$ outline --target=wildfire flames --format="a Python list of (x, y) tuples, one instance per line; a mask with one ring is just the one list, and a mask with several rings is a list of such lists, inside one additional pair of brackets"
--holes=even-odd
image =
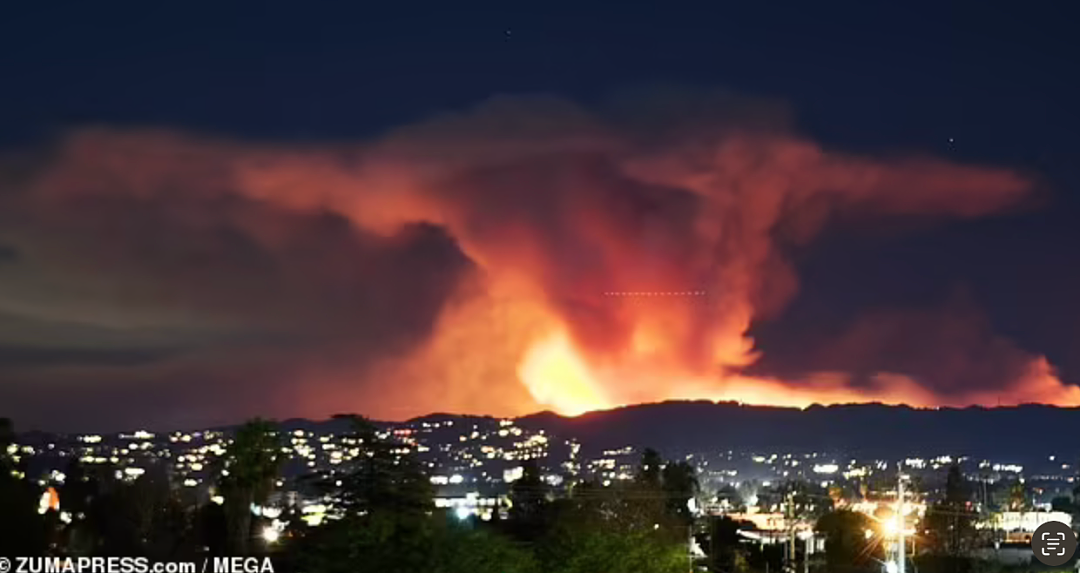
[[(78, 211), (89, 199), (136, 202), (180, 226), (188, 244), (218, 241), (221, 227), (241, 235), (252, 250), (288, 254), (278, 295), (348, 301), (347, 294), (325, 285), (348, 285), (356, 297), (373, 297), (376, 302), (325, 326), (314, 314), (339, 314), (335, 306), (259, 306), (242, 295), (215, 298), (175, 289), (160, 297), (183, 303), (198, 316), (316, 331), (319, 343), (272, 355), (288, 385), (316, 385), (301, 401), (310, 410), (337, 410), (348, 404), (379, 417), (399, 417), (437, 410), (515, 415), (545, 407), (569, 415), (626, 404), (669, 399), (709, 399), (803, 407), (808, 404), (877, 401), (925, 406), (1038, 402), (1080, 405), (1080, 388), (1060, 383), (1047, 361), (989, 333), (973, 333), (962, 362), (974, 368), (981, 357), (1009, 376), (976, 387), (952, 382), (969, 376), (954, 358), (943, 359), (949, 380), (929, 381), (914, 373), (884, 366), (864, 377), (826, 369), (791, 379), (747, 374), (763, 352), (748, 335), (754, 323), (777, 317), (799, 289), (789, 252), (809, 246), (822, 229), (838, 220), (906, 217), (973, 218), (1007, 211), (1029, 194), (1030, 182), (1009, 170), (962, 165), (921, 157), (868, 158), (827, 150), (770, 121), (746, 121), (753, 102), (718, 102), (728, 113), (692, 124), (649, 111), (631, 122), (549, 99), (506, 99), (402, 129), (362, 146), (290, 148), (216, 141), (161, 132), (86, 131), (69, 138), (41, 173), (23, 187), (16, 207), (57, 229), (84, 228)], [(86, 267), (130, 276), (146, 253), (110, 247)], [(98, 213), (111, 233), (129, 241), (145, 230)], [(348, 228), (316, 235), (309, 222), (322, 217)], [(351, 357), (348, 349), (382, 346), (384, 351)], [(92, 235), (68, 232), (73, 246)], [(385, 333), (399, 327), (412, 333), (398, 338)]]
[(1032, 365), (1033, 371), (1007, 388), (982, 392), (976, 391), (951, 398), (941, 397), (919, 385), (916, 381), (903, 375), (881, 374), (876, 377), (874, 388), (852, 388), (847, 375), (837, 373), (819, 374), (796, 382), (737, 375), (712, 377), (681, 375), (677, 370), (652, 372), (618, 368), (593, 370), (564, 335), (556, 335), (533, 346), (527, 353), (520, 370), (520, 377), (537, 401), (564, 415), (573, 415), (635, 403), (631, 400), (621, 401), (608, 398), (601, 389), (620, 386), (626, 380), (663, 381), (661, 393), (647, 397), (653, 401), (668, 399), (703, 399), (751, 404), (804, 408), (814, 404), (837, 404), (875, 402), (925, 407), (983, 405), (1014, 405), (1024, 403), (1045, 403), (1063, 405), (1080, 405), (1080, 394), (1075, 387), (1063, 385), (1053, 374), (1044, 360)]

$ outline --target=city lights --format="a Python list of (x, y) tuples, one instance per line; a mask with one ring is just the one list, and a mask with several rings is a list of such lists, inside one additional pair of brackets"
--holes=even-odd
[[(898, 465), (925, 478), (943, 473), (938, 461), (965, 459), (960, 456), (900, 457), (899, 462), (820, 451), (754, 451), (724, 450), (712, 452), (698, 451), (679, 456), (694, 467), (703, 495), (688, 497), (683, 509), (691, 516), (726, 515), (744, 526), (738, 537), (754, 543), (789, 543), (792, 536), (813, 551), (823, 551), (823, 539), (807, 515), (833, 506), (866, 515), (874, 525), (858, 534), (874, 544), (876, 536), (890, 548), (925, 527), (924, 516), (933, 503), (929, 492), (910, 492), (901, 504), (894, 489), (866, 489), (870, 479), (891, 484)], [(407, 458), (416, 459), (435, 493), (434, 506), (458, 521), (506, 519), (513, 505), (508, 492), (526, 475), (527, 462), (538, 466), (540, 481), (553, 497), (568, 495), (583, 483), (593, 481), (614, 495), (640, 475), (642, 448), (629, 446), (593, 450), (578, 440), (561, 437), (538, 428), (527, 429), (509, 420), (478, 419), (463, 423), (404, 422), (381, 433), (396, 464)], [(81, 436), (70, 441), (49, 437), (53, 447), (18, 445), (8, 448), (27, 458), (64, 461), (67, 456), (112, 468), (119, 479), (132, 483), (145, 478), (152, 466), (173, 474), (175, 484), (220, 505), (226, 503), (216, 481), (230, 473), (217, 469), (233, 438), (226, 432), (171, 433), (133, 441), (134, 434)], [(341, 497), (301, 491), (295, 473), (274, 478), (271, 499), (251, 506), (252, 515), (275, 520), (272, 525), (260, 528), (257, 536), (268, 545), (280, 543), (286, 527), (276, 520), (290, 513), (305, 527), (318, 527), (342, 517)], [(336, 488), (346, 487), (345, 473), (335, 468), (371, 455), (362, 442), (352, 437), (316, 429), (282, 432), (281, 454), (298, 465), (328, 475), (325, 483)], [(1027, 531), (1047, 520), (1069, 521), (1069, 515), (1043, 511), (991, 512), (973, 524), (979, 529)], [(1027, 483), (1024, 467), (1011, 460), (980, 459), (969, 462), (989, 488), (1001, 483)], [(1072, 479), (1059, 459), (1049, 460), (1038, 479), (1043, 488), (1050, 479), (1066, 485)], [(56, 465), (41, 475), (40, 486), (61, 485), (70, 477)], [(792, 483), (801, 483), (809, 495), (794, 506), (781, 494)], [(43, 495), (39, 506), (43, 512), (59, 507), (55, 497)], [(63, 512), (58, 520), (75, 524), (84, 517)]]

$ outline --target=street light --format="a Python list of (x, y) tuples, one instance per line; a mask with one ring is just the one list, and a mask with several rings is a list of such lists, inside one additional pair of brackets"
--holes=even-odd
[(266, 526), (262, 531), (262, 538), (269, 544), (273, 544), (277, 542), (280, 538), (280, 531), (276, 527), (272, 526)]

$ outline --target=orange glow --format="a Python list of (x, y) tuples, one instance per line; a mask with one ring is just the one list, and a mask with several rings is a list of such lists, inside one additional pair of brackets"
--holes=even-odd
[(60, 506), (59, 495), (56, 489), (50, 486), (43, 495), (43, 502), (42, 506), (47, 510), (55, 511), (59, 511)]
[(605, 363), (601, 360), (590, 360), (572, 342), (565, 332), (557, 332), (538, 341), (529, 348), (519, 367), (519, 377), (538, 404), (563, 415), (574, 416), (588, 411), (608, 409), (641, 401), (632, 389), (651, 388), (646, 397), (651, 401), (708, 399), (712, 401), (803, 408), (816, 404), (822, 405), (873, 402), (931, 408), (945, 406), (963, 407), (970, 405), (1014, 405), (1036, 402), (1064, 405), (1080, 405), (1080, 388), (1063, 384), (1053, 375), (1044, 359), (1035, 360), (1029, 375), (1016, 381), (1012, 386), (994, 391), (974, 391), (951, 397), (943, 397), (925, 388), (907, 376), (881, 372), (873, 378), (869, 387), (855, 387), (845, 373), (818, 373), (801, 380), (786, 380), (738, 375), (714, 376), (694, 375), (665, 367), (649, 353), (657, 347), (642, 343), (643, 336), (636, 336), (624, 360)]
[[(825, 152), (811, 143), (787, 137), (732, 136), (710, 150), (662, 150), (653, 155), (613, 159), (618, 175), (642, 184), (686, 190), (704, 204), (691, 220), (645, 219), (646, 229), (613, 216), (611, 203), (620, 204), (621, 185), (571, 161), (532, 168), (529, 154), (582, 145), (606, 152), (607, 142), (559, 141), (511, 145), (466, 133), (466, 144), (444, 159), (430, 148), (431, 141), (392, 138), (366, 161), (361, 185), (374, 191), (349, 195), (341, 207), (359, 226), (380, 232), (417, 219), (447, 227), (485, 280), (474, 302), (443, 313), (433, 338), (395, 370), (413, 372), (409, 379), (439, 382), (397, 384), (394, 391), (417, 395), (416, 388), (438, 386), (439, 406), (522, 414), (542, 408), (570, 415), (629, 404), (675, 399), (705, 399), (791, 407), (871, 401), (927, 407), (1045, 400), (1061, 404), (1080, 404), (1080, 390), (1062, 385), (1048, 368), (989, 395), (970, 391), (943, 395), (910, 377), (883, 371), (859, 386), (845, 372), (815, 372), (798, 381), (740, 375), (761, 354), (747, 334), (755, 320), (781, 309), (797, 293), (798, 279), (774, 242), (777, 227), (789, 227), (806, 241), (822, 224), (793, 205), (816, 201), (870, 205), (885, 212), (954, 214), (963, 217), (979, 216), (1006, 207), (1027, 192), (1027, 183), (1009, 172), (928, 161), (882, 162)], [(512, 369), (525, 395), (505, 392), (504, 382), (477, 383), (478, 362), (502, 374)], [(516, 168), (472, 174), (472, 165), (499, 165), (504, 159)], [(493, 299), (517, 317), (514, 321), (493, 320)], [(272, 197), (281, 191), (258, 182), (258, 197)], [(518, 205), (544, 205), (545, 220)], [(339, 177), (322, 177), (335, 189), (348, 188)], [(258, 181), (279, 182), (272, 167)], [(409, 405), (421, 414), (425, 407), (412, 400)], [(380, 369), (379, 377), (399, 378)]]
[[(806, 380), (795, 382), (767, 378), (736, 375), (709, 377), (666, 369), (662, 364), (632, 349), (625, 360), (612, 362), (590, 361), (575, 347), (565, 333), (559, 332), (537, 342), (527, 351), (519, 369), (519, 377), (538, 404), (564, 415), (577, 415), (587, 411), (611, 408), (641, 401), (640, 396), (653, 401), (676, 399), (709, 399), (715, 401), (731, 401), (749, 404), (804, 408), (813, 404), (830, 404), (874, 401), (894, 404), (905, 403), (917, 406), (935, 406), (937, 399), (909, 379), (891, 380), (877, 389), (856, 389), (849, 386), (844, 375), (821, 374)], [(635, 396), (634, 388), (645, 391)]]
[(608, 408), (614, 406), (601, 394), (600, 385), (584, 360), (573, 348), (565, 333), (558, 333), (532, 346), (527, 352), (519, 369), (519, 376), (537, 402), (550, 407), (563, 415), (577, 415), (587, 411)]
[[(1032, 182), (1010, 170), (922, 158), (864, 157), (838, 152), (781, 130), (739, 126), (743, 105), (705, 125), (660, 126), (657, 134), (643, 133), (653, 121), (627, 124), (566, 102), (540, 98), (500, 98), (471, 110), (391, 131), (379, 140), (339, 146), (285, 148), (213, 141), (167, 133), (90, 132), (74, 136), (56, 154), (55, 165), (27, 189), (24, 220), (46, 220), (58, 231), (95, 219), (83, 213), (98, 195), (120, 194), (164, 221), (177, 218), (194, 255), (227, 250), (215, 273), (229, 273), (252, 252), (279, 289), (264, 303), (240, 273), (217, 284), (229, 297), (200, 292), (203, 280), (175, 285), (165, 277), (191, 276), (197, 256), (149, 257), (134, 233), (157, 229), (154, 218), (136, 225), (125, 211), (105, 231), (89, 226), (82, 238), (109, 238), (100, 266), (136, 277), (133, 300), (161, 306), (164, 324), (226, 325), (241, 332), (295, 333), (302, 344), (291, 352), (254, 348), (240, 360), (229, 350), (219, 371), (255, 365), (288, 386), (288, 406), (313, 416), (352, 408), (381, 419), (401, 419), (434, 411), (517, 416), (545, 407), (569, 415), (628, 404), (676, 399), (707, 399), (792, 407), (874, 401), (927, 407), (1036, 402), (1080, 406), (1080, 388), (1063, 384), (1046, 359), (957, 316), (935, 337), (923, 337), (923, 322), (895, 321), (891, 331), (874, 319), (834, 348), (835, 355), (861, 359), (825, 361), (797, 380), (744, 375), (767, 349), (754, 344), (751, 328), (777, 317), (800, 291), (792, 250), (806, 247), (835, 219), (877, 221), (883, 217), (972, 218), (1005, 212), (1028, 198)], [(937, 341), (911, 365), (893, 351), (913, 339)], [(441, 241), (412, 244), (408, 228), (437, 229)], [(218, 357), (209, 351), (168, 367), (213, 366)], [(81, 269), (84, 257), (71, 255), (63, 261)], [(176, 258), (174, 274), (155, 272)], [(100, 314), (112, 318), (112, 298)], [(86, 276), (99, 276), (87, 261)]]

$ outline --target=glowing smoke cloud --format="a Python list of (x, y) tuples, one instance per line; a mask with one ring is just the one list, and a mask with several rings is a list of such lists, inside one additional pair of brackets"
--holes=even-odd
[[(518, 375), (538, 402), (567, 413), (620, 404), (679, 397), (703, 397), (800, 406), (811, 403), (877, 400), (932, 405), (942, 403), (933, 390), (900, 375), (882, 372), (872, 387), (850, 387), (843, 374), (821, 374), (795, 384), (743, 377), (737, 372), (756, 358), (747, 333), (754, 318), (779, 310), (796, 291), (796, 276), (782, 253), (783, 241), (808, 242), (833, 214), (982, 216), (1013, 206), (1028, 190), (1028, 182), (1007, 171), (954, 165), (930, 159), (876, 160), (826, 152), (813, 144), (772, 130), (741, 129), (738, 122), (697, 127), (659, 145), (640, 132), (621, 129), (560, 101), (497, 101), (468, 115), (450, 117), (397, 132), (369, 149), (355, 170), (357, 183), (345, 182), (329, 202), (368, 228), (389, 228), (418, 219), (445, 226), (488, 277), (487, 289), (510, 303), (535, 310), (531, 338), (514, 346)], [(1031, 373), (1012, 381), (1019, 386), (1004, 393), (1015, 401), (1033, 398), (1075, 404), (1080, 392), (1062, 385), (1032, 356)], [(660, 301), (604, 297), (609, 292), (667, 292), (706, 288), (709, 298)], [(255, 172), (247, 182), (266, 196), (281, 197), (283, 174), (272, 168)], [(448, 360), (500, 346), (504, 336), (493, 333)], [(471, 322), (468, 316), (456, 316), (437, 336)], [(984, 401), (976, 394), (955, 396), (949, 402)]]
[[(149, 314), (165, 297), (187, 309), (186, 320), (314, 333), (313, 340), (267, 360), (282, 363), (280, 388), (311, 388), (290, 394), (290, 404), (312, 414), (354, 408), (380, 417), (400, 417), (438, 410), (514, 415), (547, 406), (565, 413), (668, 398), (706, 398), (789, 405), (877, 400), (925, 405), (1038, 401), (1079, 404), (1080, 390), (1060, 383), (1043, 357), (1024, 354), (1016, 375), (992, 388), (940, 388), (903, 371), (883, 370), (856, 384), (847, 372), (828, 370), (789, 381), (745, 375), (761, 351), (747, 335), (753, 322), (777, 315), (797, 292), (798, 280), (784, 250), (808, 244), (833, 218), (919, 216), (974, 218), (1001, 212), (1023, 200), (1031, 185), (1013, 172), (920, 158), (870, 158), (829, 151), (775, 126), (770, 108), (740, 100), (722, 100), (708, 121), (687, 122), (649, 109), (636, 116), (594, 114), (558, 99), (497, 99), (471, 111), (397, 130), (363, 147), (285, 149), (146, 132), (89, 132), (72, 136), (47, 166), (22, 186), (13, 207), (58, 227), (79, 219), (77, 205), (132, 201), (185, 230), (187, 240), (208, 240), (225, 225), (239, 236), (229, 248), (249, 248), (288, 260), (264, 298), (255, 284), (229, 284), (237, 296), (205, 293), (190, 279), (191, 293), (155, 285), (155, 277), (132, 271), (149, 256), (115, 246), (147, 231), (137, 226), (112, 226), (106, 258), (96, 224), (64, 232), (100, 254), (72, 265), (121, 277), (136, 273)], [(274, 297), (323, 297), (323, 301), (276, 303)], [(384, 336), (405, 316), (408, 335)], [(121, 214), (98, 210), (101, 220), (120, 220)], [(311, 219), (332, 230), (309, 231)], [(61, 239), (55, 253), (74, 248)], [(184, 278), (192, 269), (165, 274)]]

